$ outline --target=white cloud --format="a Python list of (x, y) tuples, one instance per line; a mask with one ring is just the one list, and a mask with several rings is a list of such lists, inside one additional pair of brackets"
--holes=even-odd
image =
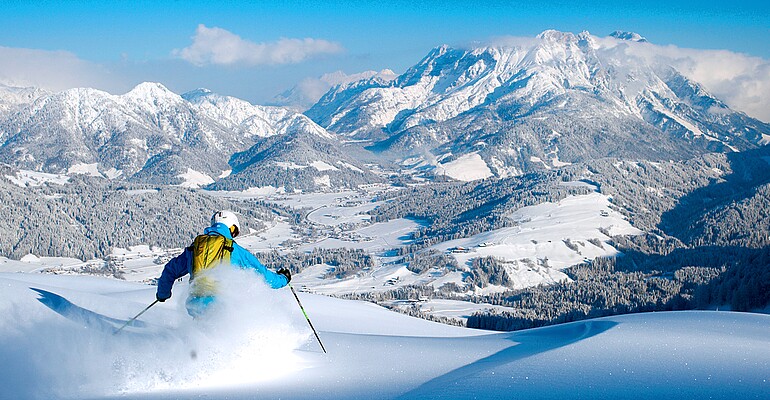
[(224, 29), (215, 27), (209, 28), (202, 24), (197, 29), (191, 45), (181, 50), (174, 50), (171, 54), (198, 66), (211, 65), (232, 65), (237, 64), (252, 65), (267, 65), (290, 64), (298, 63), (319, 55), (341, 53), (344, 49), (340, 44), (321, 39), (306, 38), (302, 39), (282, 38), (275, 42), (269, 43), (255, 43), (244, 39)]
[(770, 60), (727, 51), (709, 50), (704, 51), (682, 49), (680, 56), (674, 59), (674, 66), (683, 74), (702, 84), (711, 92), (724, 101), (732, 108), (742, 111), (751, 116), (764, 121), (770, 121)]
[(703, 85), (706, 89), (733, 109), (745, 112), (747, 115), (770, 123), (770, 60), (725, 50), (707, 50), (683, 48), (671, 45), (664, 46), (647, 43), (635, 43), (609, 38), (597, 39), (603, 47), (622, 46), (627, 55), (654, 62), (661, 62), (671, 66), (687, 77)]
[(125, 87), (114, 87), (117, 83), (115, 78), (105, 67), (78, 58), (75, 54), (64, 51), (51, 51), (32, 49), (0, 47), (0, 81), (10, 86), (24, 87), (29, 86), (37, 87), (52, 91), (57, 91), (77, 87), (92, 87), (107, 90), (121, 90)]
[(277, 96), (273, 100), (273, 104), (292, 108), (302, 112), (314, 104), (327, 92), (334, 86), (369, 78), (378, 77), (385, 80), (392, 80), (396, 78), (396, 74), (391, 69), (385, 69), (381, 71), (368, 71), (352, 74), (347, 74), (342, 71), (338, 71), (325, 74), (318, 78), (305, 78), (302, 80), (291, 89)]

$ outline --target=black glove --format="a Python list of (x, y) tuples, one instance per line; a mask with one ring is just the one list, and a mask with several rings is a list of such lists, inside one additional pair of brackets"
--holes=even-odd
[(282, 268), (275, 272), (278, 273), (276, 274), (282, 275), (287, 279), (287, 283), (291, 281), (291, 275), (290, 271), (286, 268)]
[(167, 297), (160, 297), (160, 295), (156, 293), (156, 298), (158, 302), (164, 302), (171, 297), (170, 295)]

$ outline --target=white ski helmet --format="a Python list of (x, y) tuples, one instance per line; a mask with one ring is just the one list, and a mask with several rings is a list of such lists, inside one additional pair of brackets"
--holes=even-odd
[(227, 210), (222, 210), (214, 213), (211, 218), (211, 224), (212, 226), (218, 223), (222, 223), (229, 228), (233, 237), (237, 236), (239, 232), (239, 227), (240, 225), (236, 215), (232, 212)]

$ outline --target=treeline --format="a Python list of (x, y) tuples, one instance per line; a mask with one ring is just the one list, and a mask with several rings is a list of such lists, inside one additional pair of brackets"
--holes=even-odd
[(431, 321), (454, 326), (463, 326), (467, 325), (463, 321), (459, 319), (436, 315), (428, 312), (432, 310), (424, 311), (419, 304), (413, 304), (405, 307), (388, 303), (382, 304), (385, 308), (410, 316), (425, 319)]
[(615, 271), (612, 259), (597, 259), (592, 264), (575, 267), (565, 271), (574, 281), (548, 286), (541, 286), (510, 293), (485, 296), (482, 301), (513, 308), (512, 311), (499, 312), (492, 310), (473, 314), (468, 320), (467, 327), (507, 331), (531, 328), (598, 317), (639, 312), (692, 309), (696, 298), (703, 298), (704, 294), (696, 293), (698, 288), (716, 278), (724, 270), (711, 268), (687, 267), (669, 275), (662, 275), (658, 272), (631, 272)]
[(770, 306), (770, 248), (757, 249), (715, 246), (687, 248), (673, 240), (658, 239), (653, 236), (646, 235), (641, 237), (615, 238), (616, 244), (624, 252), (624, 256), (615, 258), (597, 258), (590, 263), (564, 270), (573, 281), (549, 286), (543, 286), (475, 298), (474, 301), (513, 307), (514, 311), (501, 313), (491, 311), (474, 314), (468, 321), (468, 327), (499, 330), (516, 330), (598, 317), (639, 312), (702, 309), (726, 306), (735, 311), (749, 311)]
[(0, 174), (0, 207), (4, 217), (0, 219), (0, 255), (17, 259), (31, 253), (41, 256), (72, 257), (84, 260), (106, 257), (116, 247), (127, 247), (141, 244), (166, 248), (185, 246), (208, 225), (211, 214), (217, 209), (232, 209), (240, 214), (244, 230), (264, 228), (261, 221), (272, 218), (269, 209), (236, 201), (230, 201), (185, 188), (117, 182), (77, 175), (70, 177), (70, 182), (64, 185), (46, 184), (36, 187), (19, 187), (6, 180), (5, 174)]
[(675, 237), (690, 246), (714, 245), (758, 248), (770, 246), (770, 169), (766, 160), (770, 159), (770, 147), (765, 147), (740, 153), (720, 154), (708, 154), (684, 161), (672, 162), (633, 161), (613, 159), (603, 159), (566, 167), (559, 171), (561, 179), (569, 181), (589, 178), (599, 184), (602, 193), (612, 196), (612, 202), (629, 220), (637, 228), (663, 236)]
[(726, 204), (710, 210), (703, 215), (694, 219), (688, 232), (682, 239), (699, 246), (711, 244), (757, 248), (770, 247), (770, 184), (765, 184), (758, 188), (746, 198), (733, 200)]
[(407, 263), (407, 269), (412, 272), (417, 274), (421, 274), (433, 268), (437, 269), (445, 273), (448, 271), (453, 271), (459, 269), (459, 266), (456, 260), (456, 258), (449, 254), (430, 249), (425, 251), (417, 252), (408, 252), (401, 255), (405, 255), (398, 263)]
[[(433, 286), (417, 285), (408, 285), (390, 289), (339, 295), (334, 297), (346, 299), (371, 302), (392, 310), (411, 316), (455, 326), (463, 326), (464, 324), (461, 320), (442, 316), (433, 315), (429, 311), (424, 311), (420, 305), (421, 299), (441, 298), (442, 299), (457, 299), (457, 287), (450, 285), (445, 285), (437, 290)], [(407, 301), (411, 304), (404, 305), (400, 305), (396, 303), (398, 301)]]
[(412, 187), (383, 195), (377, 200), (386, 200), (384, 204), (371, 211), (372, 221), (377, 222), (401, 218), (409, 218), (426, 222), (427, 226), (421, 229), (413, 235), (414, 243), (412, 251), (445, 241), (472, 236), (479, 233), (515, 225), (514, 221), (507, 217), (511, 211), (527, 206), (548, 202), (557, 202), (571, 195), (586, 194), (595, 190), (591, 187), (583, 186), (564, 186), (560, 184), (563, 180), (559, 172), (540, 172), (514, 178), (494, 179), (462, 183), (458, 182), (440, 182), (429, 185)]
[(511, 287), (514, 283), (507, 271), (504, 264), (500, 262), (495, 257), (479, 257), (472, 259), (470, 270), (464, 281), (469, 284), (481, 288), (487, 287), (489, 285), (494, 285), (506, 287)]
[(333, 267), (323, 275), (323, 279), (342, 279), (362, 271), (370, 269), (374, 266), (374, 261), (371, 255), (360, 249), (348, 249), (344, 248), (334, 249), (322, 249), (316, 248), (309, 252), (305, 253), (301, 252), (281, 253), (275, 251), (259, 253), (258, 257), (266, 267), (277, 269), (285, 267), (290, 269), (293, 274), (298, 273), (310, 266), (321, 264), (326, 264)]
[(695, 308), (727, 305), (732, 309), (738, 311), (747, 311), (767, 307), (770, 303), (770, 247), (756, 248), (733, 246), (686, 246), (673, 239), (664, 239), (649, 234), (635, 237), (618, 237), (614, 239), (616, 245), (624, 252), (624, 256), (615, 260), (618, 269), (626, 271), (660, 271), (668, 274), (689, 266), (696, 266), (725, 271), (716, 279), (709, 282), (696, 303), (690, 305)]

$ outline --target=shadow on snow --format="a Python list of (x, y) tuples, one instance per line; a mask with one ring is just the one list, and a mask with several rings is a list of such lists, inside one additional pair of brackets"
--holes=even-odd
[(517, 343), (492, 355), (439, 376), (400, 396), (399, 399), (423, 398), (444, 398), (457, 390), (458, 384), (462, 386), (470, 378), (520, 360), (566, 346), (598, 335), (616, 326), (617, 322), (592, 320), (545, 328), (524, 331), (508, 334), (505, 338)]

